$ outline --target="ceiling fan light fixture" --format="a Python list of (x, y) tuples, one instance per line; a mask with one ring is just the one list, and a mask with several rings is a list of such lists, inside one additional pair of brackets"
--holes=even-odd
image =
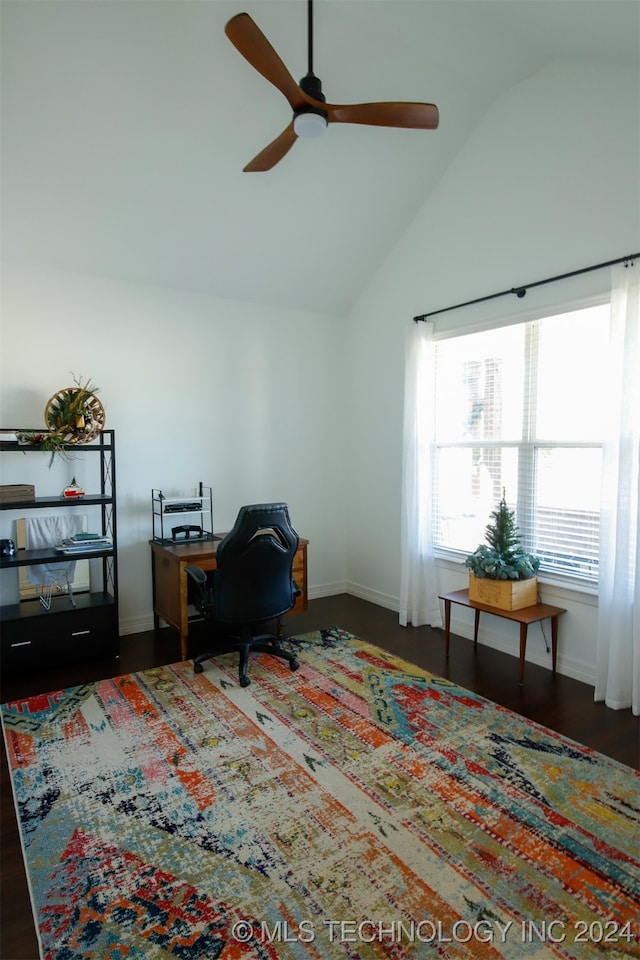
[(294, 131), (299, 138), (308, 139), (316, 138), (322, 135), (325, 131), (327, 127), (327, 116), (319, 111), (309, 110), (297, 112), (294, 116), (293, 123)]

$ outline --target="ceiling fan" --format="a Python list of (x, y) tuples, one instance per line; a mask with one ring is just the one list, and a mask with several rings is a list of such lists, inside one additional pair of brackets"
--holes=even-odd
[(340, 122), (403, 128), (436, 129), (439, 121), (438, 109), (434, 104), (411, 102), (387, 102), (341, 105), (327, 103), (323, 94), (321, 81), (313, 74), (313, 0), (308, 0), (308, 72), (297, 85), (281, 59), (257, 25), (247, 13), (240, 13), (229, 20), (225, 27), (225, 33), (236, 48), (246, 60), (284, 95), (293, 111), (292, 121), (283, 132), (244, 167), (244, 172), (261, 172), (271, 169), (288, 153), (298, 137), (312, 138), (321, 135), (330, 123)]

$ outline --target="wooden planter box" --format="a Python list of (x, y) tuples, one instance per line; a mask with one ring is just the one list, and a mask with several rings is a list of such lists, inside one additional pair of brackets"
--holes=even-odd
[(519, 581), (503, 580), (494, 580), (486, 578), (478, 578), (469, 573), (469, 600), (504, 610), (517, 610), (534, 605), (538, 602), (538, 584), (537, 577)]

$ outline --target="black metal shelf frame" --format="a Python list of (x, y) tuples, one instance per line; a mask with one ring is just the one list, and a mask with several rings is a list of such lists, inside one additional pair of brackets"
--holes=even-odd
[[(82, 626), (86, 618), (88, 628), (98, 627), (98, 633), (104, 639), (106, 621), (112, 624), (110, 648), (117, 656), (118, 644), (118, 586), (115, 430), (104, 430), (96, 440), (81, 446), (70, 444), (63, 446), (65, 451), (99, 456), (99, 490), (79, 497), (45, 496), (29, 500), (0, 502), (0, 511), (40, 510), (44, 508), (71, 508), (80, 505), (98, 508), (100, 513), (101, 535), (111, 537), (112, 546), (106, 549), (88, 549), (77, 555), (64, 554), (53, 547), (39, 550), (18, 550), (14, 556), (0, 558), (0, 569), (5, 570), (45, 563), (67, 562), (71, 559), (96, 561), (101, 562), (101, 588), (73, 594), (73, 606), (67, 596), (52, 597), (50, 608), (46, 611), (37, 599), (25, 599), (16, 604), (6, 604), (0, 607), (0, 621), (3, 625), (3, 631), (11, 635), (11, 648), (29, 645), (30, 641), (21, 642), (22, 634), (37, 633), (36, 624), (51, 623), (52, 644), (55, 644), (56, 622), (58, 617), (77, 619)], [(51, 456), (50, 451), (42, 451), (34, 444), (27, 444), (12, 440), (0, 440), (0, 454), (19, 453)], [(22, 428), (16, 430), (3, 428), (2, 433), (36, 433), (41, 431)], [(71, 636), (91, 633), (91, 629), (74, 631), (72, 623), (69, 628)], [(3, 645), (3, 660), (13, 653)]]

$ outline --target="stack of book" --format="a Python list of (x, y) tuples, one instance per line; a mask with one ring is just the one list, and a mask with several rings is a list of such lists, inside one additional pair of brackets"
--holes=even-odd
[(0, 503), (24, 502), (35, 500), (35, 486), (28, 484), (10, 484), (8, 485), (0, 485)]
[(65, 554), (76, 555), (103, 550), (109, 550), (113, 549), (113, 541), (111, 537), (88, 533), (80, 533), (70, 538), (61, 540), (56, 546), (56, 550)]

